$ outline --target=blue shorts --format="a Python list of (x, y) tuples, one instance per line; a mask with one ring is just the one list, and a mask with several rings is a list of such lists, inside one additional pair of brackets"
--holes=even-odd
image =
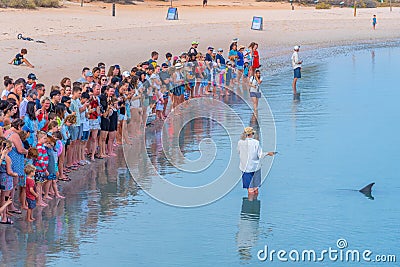
[(299, 67), (295, 69), (294, 70), (294, 78), (301, 78), (301, 68)]
[(237, 69), (240, 70), (244, 70), (244, 66), (237, 66)]
[(243, 188), (253, 188), (260, 187), (261, 183), (261, 169), (255, 172), (243, 172), (242, 176)]
[(118, 120), (121, 121), (125, 120), (126, 121), (127, 120), (127, 116), (122, 114), (119, 114), (118, 116)]
[(79, 138), (80, 126), (70, 126), (69, 129), (71, 141), (75, 141)]
[(52, 181), (57, 179), (57, 178), (56, 174), (49, 174), (51, 175), (47, 176), (47, 180), (48, 180)]
[(28, 198), (26, 198), (26, 200), (28, 204), (28, 209), (34, 209), (36, 206), (36, 200), (32, 200)]
[(82, 132), (81, 141), (88, 141), (89, 137), (90, 131), (84, 131)]
[(261, 97), (261, 92), (250, 92), (250, 97), (262, 98)]

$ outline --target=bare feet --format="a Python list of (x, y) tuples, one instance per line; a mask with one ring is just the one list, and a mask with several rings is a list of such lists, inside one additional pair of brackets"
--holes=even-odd
[(61, 199), (65, 199), (65, 197), (60, 195), (57, 195), (56, 198)]
[(112, 152), (109, 156), (114, 157), (118, 155), (114, 153), (113, 154)]
[(54, 199), (49, 196), (45, 196), (44, 199), (50, 200)]
[(43, 202), (38, 202), (37, 205), (42, 207), (46, 207), (49, 205)]

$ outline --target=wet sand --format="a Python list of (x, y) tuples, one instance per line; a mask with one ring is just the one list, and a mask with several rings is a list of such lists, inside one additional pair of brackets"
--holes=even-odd
[[(306, 50), (330, 46), (351, 44), (363, 42), (370, 43), (377, 43), (400, 38), (400, 8), (395, 8), (389, 13), (389, 8), (369, 9), (358, 9), (358, 15), (355, 19), (351, 8), (334, 8), (330, 10), (316, 10), (312, 7), (296, 7), (292, 12), (289, 4), (246, 1), (236, 1), (232, 3), (221, 1), (216, 2), (210, 1), (208, 8), (202, 8), (199, 1), (174, 1), (174, 5), (178, 7), (179, 21), (165, 21), (168, 2), (152, 1), (129, 6), (116, 6), (116, 17), (111, 17), (111, 4), (97, 3), (85, 4), (83, 8), (76, 3), (66, 2), (62, 8), (54, 9), (22, 10), (0, 9), (0, 21), (2, 28), (0, 35), (0, 76), (9, 75), (15, 78), (25, 76), (32, 71), (48, 87), (58, 83), (65, 75), (73, 80), (79, 79), (82, 66), (93, 66), (102, 61), (108, 65), (119, 64), (126, 70), (139, 62), (149, 59), (151, 50), (159, 51), (162, 56), (167, 52), (175, 54), (187, 51), (192, 40), (200, 41), (199, 51), (205, 51), (208, 45), (227, 49), (232, 38), (236, 37), (240, 38), (239, 43), (246, 45), (253, 41), (260, 43), (261, 57), (265, 58), (285, 54), (290, 55), (292, 45), (299, 44)], [(27, 58), (35, 65), (35, 69), (12, 66), (6, 63), (23, 47), (28, 49)], [(264, 16), (264, 31), (250, 31), (251, 21), (253, 15)], [(16, 40), (18, 32), (35, 39), (44, 40), (46, 44)], [(371, 25), (372, 14), (377, 14), (378, 22), (377, 30), (373, 31)]]

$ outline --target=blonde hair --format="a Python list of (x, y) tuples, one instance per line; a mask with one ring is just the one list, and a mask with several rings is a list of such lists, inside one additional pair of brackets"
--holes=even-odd
[(26, 165), (24, 169), (24, 173), (27, 175), (34, 173), (36, 170), (36, 168), (31, 164), (27, 164), (29, 165)]

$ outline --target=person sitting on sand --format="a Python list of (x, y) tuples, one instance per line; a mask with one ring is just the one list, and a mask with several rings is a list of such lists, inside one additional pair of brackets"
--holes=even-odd
[(23, 48), (20, 53), (19, 53), (8, 63), (10, 64), (17, 65), (17, 66), (22, 64), (24, 63), (29, 67), (34, 68), (34, 66), (25, 58), (24, 57), (27, 53), (27, 49)]

